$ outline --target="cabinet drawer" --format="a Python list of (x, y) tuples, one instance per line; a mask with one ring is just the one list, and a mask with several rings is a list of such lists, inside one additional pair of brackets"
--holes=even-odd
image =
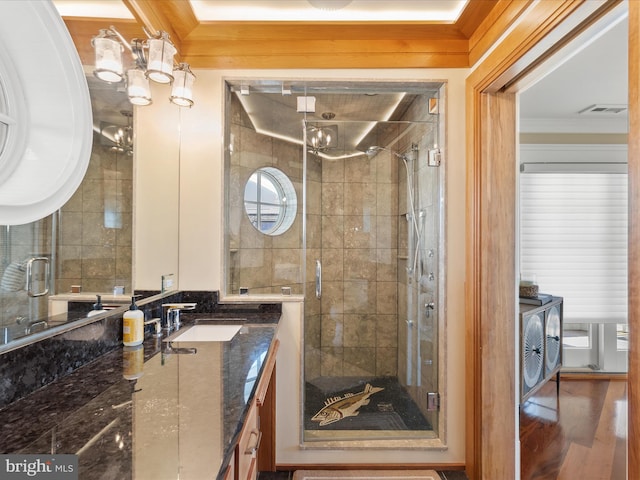
[(261, 438), (261, 433), (259, 429), (258, 410), (255, 402), (253, 402), (247, 416), (246, 422), (243, 428), (238, 444), (238, 449), (236, 453), (237, 459), (238, 480), (253, 480), (257, 479), (257, 452)]
[(225, 473), (224, 480), (235, 480), (235, 454), (234, 454), (231, 459)]

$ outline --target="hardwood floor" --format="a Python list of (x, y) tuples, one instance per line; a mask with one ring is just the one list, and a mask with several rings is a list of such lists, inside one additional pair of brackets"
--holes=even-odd
[(627, 408), (627, 380), (590, 379), (582, 380), (562, 378), (560, 382), (560, 394), (556, 397), (556, 382), (551, 380), (521, 406), (520, 416), (521, 464), (521, 480), (575, 480), (626, 480)]

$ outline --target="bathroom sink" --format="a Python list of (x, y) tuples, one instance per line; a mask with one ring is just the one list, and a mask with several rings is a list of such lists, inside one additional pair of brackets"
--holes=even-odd
[(178, 332), (176, 336), (168, 340), (172, 342), (193, 342), (230, 341), (240, 329), (242, 325), (222, 325), (199, 324), (192, 326), (182, 332)]

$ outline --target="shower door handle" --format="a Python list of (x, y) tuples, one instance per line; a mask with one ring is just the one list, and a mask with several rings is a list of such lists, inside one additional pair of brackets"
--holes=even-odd
[(320, 299), (322, 294), (322, 269), (320, 260), (316, 260), (315, 283), (315, 290), (316, 298)]
[[(38, 297), (47, 295), (49, 292), (50, 278), (50, 265), (48, 257), (34, 257), (29, 259), (26, 265), (26, 289), (29, 297)], [(44, 279), (44, 290), (37, 292), (32, 292), (33, 282), (33, 264), (37, 262), (42, 262), (45, 268)]]

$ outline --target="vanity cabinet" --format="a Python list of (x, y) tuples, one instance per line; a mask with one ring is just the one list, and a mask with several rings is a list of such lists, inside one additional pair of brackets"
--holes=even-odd
[(227, 467), (224, 477), (223, 476), (224, 480), (235, 480), (235, 454), (234, 454), (231, 459), (230, 463)]
[(279, 341), (275, 340), (269, 355), (265, 360), (264, 369), (257, 387), (255, 396), (250, 406), (235, 450), (234, 459), (232, 472), (228, 469), (225, 476), (225, 480), (256, 480), (259, 471), (275, 471), (275, 363)]
[(254, 399), (248, 413), (238, 444), (236, 451), (237, 467), (237, 480), (253, 480), (257, 479), (258, 468), (257, 461), (257, 455), (261, 440), (261, 436), (257, 404)]

